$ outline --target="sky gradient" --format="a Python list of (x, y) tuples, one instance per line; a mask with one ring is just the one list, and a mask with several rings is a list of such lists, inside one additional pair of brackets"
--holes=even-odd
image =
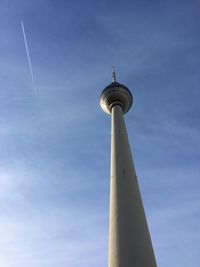
[[(200, 235), (200, 138), (200, 88), (200, 36), (199, 32), (200, 18), (200, 1), (108, 1), (80, 1), (57, 1), (53, 0), (19, 1), (10, 1), (2, 0), (0, 4), (0, 173), (0, 267), (107, 267), (108, 250), (109, 190), (110, 146), (110, 117), (102, 112), (99, 105), (99, 98), (102, 91), (111, 81), (111, 67), (115, 64), (117, 80), (131, 89), (134, 99), (133, 107), (125, 117), (138, 178), (158, 267), (199, 267)], [(34, 93), (20, 21), (24, 23), (33, 70), (36, 92)]]

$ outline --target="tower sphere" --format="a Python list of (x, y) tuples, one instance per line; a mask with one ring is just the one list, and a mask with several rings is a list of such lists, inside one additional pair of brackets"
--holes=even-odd
[(114, 105), (120, 105), (122, 108), (124, 115), (130, 109), (132, 105), (133, 99), (132, 95), (129, 89), (125, 86), (115, 81), (114, 81), (104, 89), (101, 95), (100, 100), (100, 105), (104, 112), (108, 114), (111, 114), (111, 110)]

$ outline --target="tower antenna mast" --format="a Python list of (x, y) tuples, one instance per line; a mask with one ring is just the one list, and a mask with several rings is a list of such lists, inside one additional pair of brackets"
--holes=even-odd
[(112, 66), (112, 82), (116, 82), (116, 75), (114, 66)]

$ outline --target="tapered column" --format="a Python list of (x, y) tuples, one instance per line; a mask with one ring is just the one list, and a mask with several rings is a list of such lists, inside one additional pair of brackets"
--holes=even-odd
[(135, 171), (125, 125), (123, 111), (120, 105), (114, 105), (111, 110), (112, 122), (111, 147), (111, 169), (110, 192), (110, 217), (109, 240), (109, 267), (156, 267), (156, 263), (152, 246), (149, 232), (146, 220)]

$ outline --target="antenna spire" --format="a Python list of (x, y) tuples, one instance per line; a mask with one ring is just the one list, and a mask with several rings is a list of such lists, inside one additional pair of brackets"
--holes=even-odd
[(116, 76), (114, 66), (112, 68), (112, 82), (116, 82)]

